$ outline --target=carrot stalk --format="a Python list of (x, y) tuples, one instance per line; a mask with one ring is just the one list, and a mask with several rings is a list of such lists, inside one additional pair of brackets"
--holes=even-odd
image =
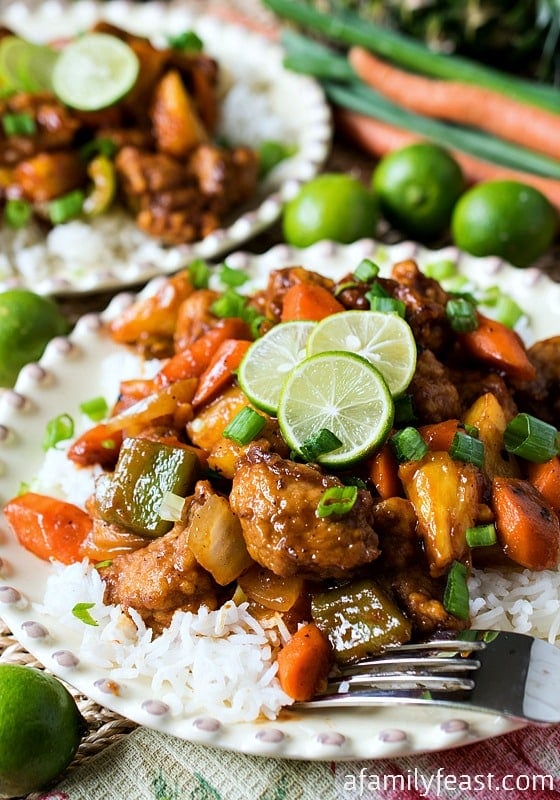
[(529, 359), (524, 345), (518, 334), (510, 328), (495, 320), (490, 319), (479, 313), (477, 314), (478, 326), (475, 330), (458, 335), (459, 340), (466, 351), (474, 358), (490, 366), (503, 371), (510, 377), (522, 380), (534, 380), (536, 376), (536, 369)]
[(250, 340), (234, 339), (226, 339), (219, 346), (205, 371), (201, 375), (192, 403), (194, 408), (201, 407), (228, 385), (233, 378), (234, 372), (239, 366), (243, 357), (251, 344)]
[[(426, 137), (411, 132), (400, 127), (383, 122), (374, 117), (359, 113), (346, 108), (335, 108), (335, 121), (338, 129), (365, 152), (376, 158), (381, 158), (390, 152), (419, 141), (425, 141)], [(498, 165), (453, 148), (449, 151), (461, 168), (467, 183), (472, 184), (488, 180), (515, 180), (534, 187), (547, 197), (550, 203), (560, 211), (560, 181), (547, 178), (527, 172)]]
[(277, 658), (279, 680), (283, 690), (296, 701), (303, 701), (310, 700), (321, 687), (322, 683), (326, 680), (331, 664), (331, 647), (326, 637), (314, 623), (309, 623), (298, 630), (281, 650)]
[(338, 302), (331, 292), (319, 284), (307, 283), (299, 283), (291, 286), (284, 296), (281, 317), (282, 322), (298, 320), (305, 320), (318, 321), (332, 314), (344, 310), (344, 306)]
[(77, 506), (59, 499), (31, 492), (28, 492), (10, 500), (3, 509), (7, 520), (22, 546), (40, 558), (46, 560), (54, 559), (66, 565), (82, 560), (82, 546), (92, 527), (92, 521), (88, 514)]
[(555, 158), (560, 158), (560, 114), (519, 102), (496, 91), (472, 84), (457, 81), (437, 80), (403, 70), (377, 57), (364, 47), (354, 46), (348, 51), (348, 58), (357, 75), (367, 84), (394, 102), (416, 113), (484, 130)]

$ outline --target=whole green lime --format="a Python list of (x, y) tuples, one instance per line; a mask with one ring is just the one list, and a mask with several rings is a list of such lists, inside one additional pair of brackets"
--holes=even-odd
[(286, 241), (296, 247), (306, 247), (324, 239), (346, 244), (362, 238), (374, 237), (379, 217), (377, 202), (372, 192), (359, 180), (351, 175), (340, 173), (324, 173), (304, 184), (299, 191), (285, 206), (283, 216), (283, 233)]
[(26, 364), (39, 359), (50, 339), (67, 331), (69, 326), (67, 321), (54, 300), (25, 289), (12, 289), (0, 293), (0, 386), (7, 387), (13, 386), (20, 370)]
[(393, 151), (381, 159), (372, 175), (372, 185), (379, 201), (382, 214), (391, 224), (405, 234), (423, 241), (432, 239), (446, 232), (449, 226), (454, 205), (466, 187), (462, 171), (455, 159), (443, 147), (427, 142), (418, 142)]
[(542, 193), (530, 186), (511, 180), (495, 180), (480, 183), (470, 189), (460, 198), (453, 212), (451, 228), (454, 241), (459, 248), (477, 256), (497, 255), (518, 267), (527, 267), (547, 251), (554, 239), (558, 229), (559, 218), (556, 210)]
[(85, 731), (85, 723), (72, 696), (60, 681), (43, 671), (23, 665), (0, 663), (0, 797), (7, 798), (24, 795), (42, 788), (58, 776), (73, 759)]

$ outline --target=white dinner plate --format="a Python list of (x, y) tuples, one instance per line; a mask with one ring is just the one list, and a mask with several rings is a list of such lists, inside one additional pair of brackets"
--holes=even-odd
[(74, 221), (58, 226), (50, 235), (33, 224), (16, 233), (0, 226), (0, 290), (15, 286), (24, 286), (42, 294), (70, 294), (105, 290), (138, 284), (158, 274), (174, 272), (195, 257), (216, 258), (238, 247), (276, 222), (280, 216), (284, 203), (296, 193), (299, 186), (317, 173), (328, 155), (332, 137), (332, 123), (329, 109), (319, 85), (311, 78), (284, 70), (280, 46), (242, 27), (225, 23), (209, 15), (195, 15), (181, 3), (133, 3), (112, 1), (105, 3), (82, 0), (65, 4), (51, 0), (33, 6), (17, 1), (0, 6), (0, 22), (19, 34), (35, 41), (46, 41), (69, 36), (88, 29), (101, 18), (140, 35), (148, 36), (158, 42), (167, 34), (195, 30), (203, 41), (207, 52), (217, 59), (223, 73), (224, 95), (219, 133), (233, 143), (257, 147), (264, 140), (281, 140), (294, 147), (294, 154), (279, 164), (260, 182), (255, 196), (243, 207), (229, 217), (224, 226), (196, 243), (166, 248), (139, 230), (132, 217), (124, 212), (105, 214), (91, 222)]
[[(80, 644), (77, 633), (38, 610), (52, 566), (29, 553), (18, 544), (3, 520), (0, 524), (0, 613), (20, 643), (48, 668), (95, 701), (132, 720), (187, 739), (241, 752), (290, 758), (335, 760), (391, 757), (450, 748), (505, 733), (520, 726), (499, 716), (438, 708), (389, 706), (363, 711), (346, 709), (335, 713), (286, 710), (276, 720), (229, 724), (213, 715), (163, 714), (147, 678), (118, 680), (118, 688), (110, 683), (111, 673), (84, 660), (74, 661)], [(24, 367), (13, 391), (6, 391), (0, 398), (0, 505), (16, 494), (22, 482), (28, 482), (38, 469), (44, 457), (40, 445), (47, 421), (60, 413), (76, 414), (80, 403), (99, 394), (101, 361), (108, 355), (122, 350), (104, 333), (102, 324), (133, 300), (131, 293), (117, 295), (103, 314), (83, 316), (69, 337), (52, 340), (39, 364)], [(381, 275), (388, 275), (392, 263), (413, 256), (421, 266), (445, 259), (457, 263), (459, 271), (480, 287), (499, 285), (527, 310), (526, 338), (537, 339), (560, 333), (560, 284), (555, 284), (537, 270), (517, 270), (495, 259), (475, 259), (452, 248), (434, 253), (409, 242), (387, 247), (368, 239), (346, 246), (323, 242), (301, 251), (281, 245), (260, 256), (239, 252), (228, 257), (227, 264), (250, 271), (254, 286), (262, 285), (271, 269), (298, 264), (338, 278), (352, 271), (364, 256), (372, 259), (381, 266)], [(144, 291), (152, 291), (163, 278), (157, 278)]]

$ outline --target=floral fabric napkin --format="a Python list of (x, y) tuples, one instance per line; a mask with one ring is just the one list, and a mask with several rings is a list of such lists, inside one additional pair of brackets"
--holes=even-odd
[(285, 760), (242, 755), (190, 743), (146, 728), (140, 727), (74, 771), (56, 789), (41, 795), (40, 800), (416, 800), (423, 798), (429, 800), (552, 800), (560, 795), (560, 726), (545, 728), (526, 728), (507, 735), (459, 749), (392, 760), (359, 761), (334, 763)]

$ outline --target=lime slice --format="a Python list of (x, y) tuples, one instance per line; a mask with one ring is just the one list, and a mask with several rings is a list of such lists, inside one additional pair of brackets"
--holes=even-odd
[(331, 350), (343, 350), (358, 354), (370, 361), (382, 374), (393, 396), (397, 396), (404, 392), (412, 378), (416, 367), (417, 347), (411, 328), (405, 320), (396, 314), (373, 311), (349, 310), (330, 315), (319, 322), (310, 335), (307, 345), (308, 356)]
[(58, 56), (57, 52), (49, 47), (33, 43), (16, 36), (6, 36), (0, 42), (0, 80), (2, 84), (17, 91), (25, 91), (34, 92), (52, 89), (51, 79), (52, 71)]
[(282, 387), (290, 370), (306, 356), (306, 342), (316, 323), (309, 321), (292, 321), (276, 325), (251, 345), (242, 361), (237, 374), (239, 384), (249, 399), (254, 405), (272, 415), (276, 415), (279, 400)]
[(139, 61), (133, 50), (122, 40), (112, 35), (100, 33), (90, 33), (81, 36), (67, 46), (59, 55), (52, 74), (53, 89), (60, 100), (69, 106), (81, 110), (98, 110), (111, 105), (119, 100), (134, 86), (139, 70)]
[(380, 372), (366, 359), (356, 354), (340, 351), (330, 351), (307, 357), (292, 369), (287, 378), (281, 393), (278, 409), (278, 420), (283, 437), (292, 449), (300, 453), (305, 444), (320, 431), (325, 429), (333, 433), (342, 442), (342, 446), (316, 458), (320, 464), (331, 467), (342, 467), (366, 457), (384, 441), (392, 426), (394, 415), (394, 405), (387, 385)]

